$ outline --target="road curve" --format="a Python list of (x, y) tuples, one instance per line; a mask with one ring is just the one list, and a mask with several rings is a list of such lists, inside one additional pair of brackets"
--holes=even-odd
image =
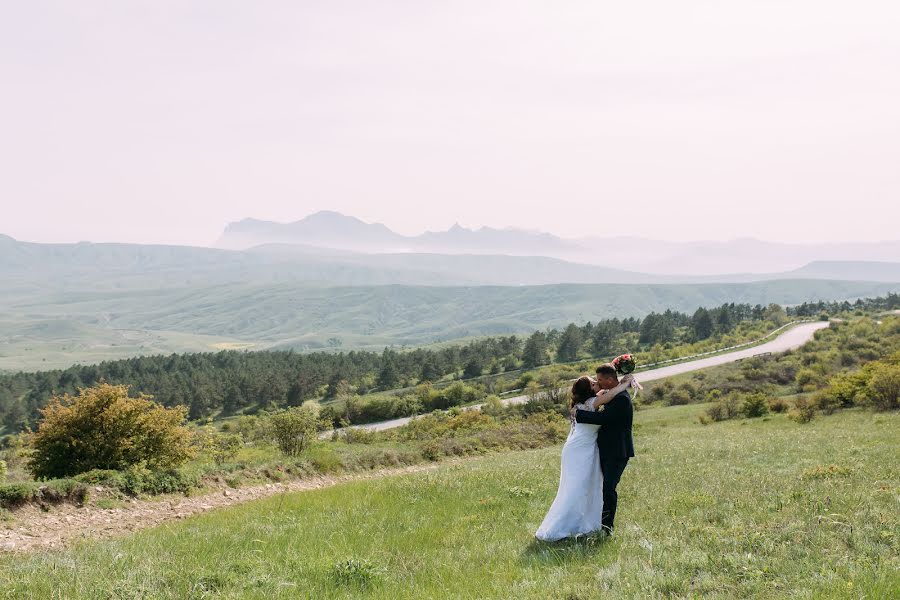
[[(764, 354), (777, 353), (795, 349), (803, 345), (812, 339), (815, 332), (829, 326), (829, 322), (818, 321), (800, 324), (789, 329), (771, 341), (757, 346), (709, 357), (636, 373), (635, 377), (640, 381), (651, 381), (734, 362), (747, 358)], [(418, 417), (405, 417), (386, 421), (351, 426), (350, 427), (372, 431), (380, 431), (399, 427)], [(507, 405), (525, 403), (528, 397), (523, 395), (504, 399), (503, 403)], [(465, 408), (470, 409), (481, 407), (480, 404)], [(329, 437), (332, 432), (325, 432), (322, 437)]]

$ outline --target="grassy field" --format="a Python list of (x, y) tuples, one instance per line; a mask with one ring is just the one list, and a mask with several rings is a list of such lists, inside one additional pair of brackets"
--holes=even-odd
[(801, 426), (779, 415), (766, 419), (731, 421), (705, 426), (696, 423), (703, 405), (648, 409), (638, 413), (636, 437), (639, 457), (628, 467), (620, 487), (620, 515), (616, 535), (609, 540), (589, 539), (550, 545), (535, 543), (532, 536), (556, 492), (559, 448), (494, 455), (444, 466), (432, 472), (343, 485), (314, 492), (282, 496), (178, 522), (117, 541), (84, 543), (67, 551), (0, 559), (0, 598), (511, 598), (784, 597), (887, 598), (900, 592), (900, 512), (900, 415), (847, 411)]

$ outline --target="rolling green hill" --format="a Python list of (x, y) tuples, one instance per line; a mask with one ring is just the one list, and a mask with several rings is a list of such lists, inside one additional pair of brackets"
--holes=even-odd
[(880, 295), (900, 289), (900, 284), (803, 280), (736, 284), (672, 285), (561, 285), (512, 287), (330, 286), (296, 283), (203, 285), (155, 289), (69, 289), (47, 283), (47, 289), (12, 288), (0, 300), (0, 370), (35, 370), (142, 354), (233, 348), (293, 348), (309, 350), (333, 347), (378, 348), (388, 345), (416, 345), (481, 335), (519, 333), (608, 317), (637, 317), (670, 309), (690, 312), (701, 306), (715, 306), (727, 302), (791, 304), (816, 300), (838, 300)]

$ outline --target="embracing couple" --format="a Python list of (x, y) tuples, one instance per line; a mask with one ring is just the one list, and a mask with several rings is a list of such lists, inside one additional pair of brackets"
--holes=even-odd
[(617, 486), (630, 457), (634, 456), (632, 433), (633, 407), (628, 388), (636, 384), (629, 374), (619, 381), (616, 368), (610, 363), (597, 367), (595, 379), (585, 376), (575, 381), (571, 391), (570, 409), (573, 421), (567, 440), (562, 450), (560, 482), (557, 495), (544, 520), (535, 535), (540, 540), (553, 541), (604, 530), (607, 534), (612, 534), (617, 505)]

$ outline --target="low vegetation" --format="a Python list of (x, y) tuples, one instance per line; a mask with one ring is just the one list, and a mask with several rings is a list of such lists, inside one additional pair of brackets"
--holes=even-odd
[(809, 422), (818, 414), (831, 414), (838, 410), (856, 407), (864, 407), (880, 411), (895, 410), (900, 406), (900, 316), (886, 316), (878, 319), (862, 316), (834, 323), (828, 328), (817, 332), (813, 341), (793, 352), (747, 359), (735, 364), (711, 370), (648, 383), (642, 400), (646, 403), (675, 405), (693, 403), (711, 403), (703, 417), (704, 422), (719, 421), (739, 417), (759, 417), (771, 412), (786, 412), (797, 422)]

